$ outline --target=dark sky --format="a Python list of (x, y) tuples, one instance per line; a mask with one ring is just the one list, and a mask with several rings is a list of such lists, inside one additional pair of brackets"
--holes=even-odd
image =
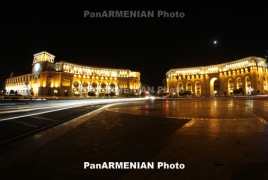
[[(156, 86), (161, 85), (167, 71), (172, 68), (199, 66), (222, 63), (250, 56), (264, 57), (268, 48), (268, 5), (248, 3), (226, 4), (216, 4), (211, 2), (195, 4), (191, 3), (179, 3), (139, 4), (126, 2), (122, 4), (99, 2), (99, 4), (81, 3), (77, 2), (60, 4), (52, 3), (25, 3), (13, 1), (12, 3), (1, 5), (1, 60), (0, 83), (7, 79), (12, 71), (19, 72), (23, 74), (31, 72), (31, 65), (34, 54), (45, 50), (56, 56), (55, 61), (65, 60), (83, 65), (117, 68), (127, 68), (134, 71), (140, 71), (142, 83)], [(162, 10), (169, 12), (185, 12), (185, 18), (87, 18), (83, 17), (84, 10), (95, 12), (107, 10), (152, 10), (156, 13)], [(218, 41), (217, 45), (212, 44), (214, 40)]]

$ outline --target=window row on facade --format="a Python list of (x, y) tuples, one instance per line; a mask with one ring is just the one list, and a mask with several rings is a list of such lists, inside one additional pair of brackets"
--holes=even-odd
[(63, 64), (63, 71), (75, 74), (80, 74), (84, 75), (97, 76), (116, 77), (129, 77), (130, 75), (130, 71), (128, 70), (113, 70), (98, 68), (94, 68), (79, 66), (67, 64)]
[[(198, 78), (203, 75), (205, 74), (198, 72), (200, 73), (192, 73), (192, 71), (172, 71), (166, 76), (171, 77), (192, 77), (196, 76), (196, 78)], [(219, 72), (225, 75), (234, 75), (246, 73), (251, 72), (249, 71), (253, 68), (252, 67), (248, 67), (246, 68), (228, 71)], [(212, 71), (212, 69), (210, 73), (217, 73), (216, 71)]]

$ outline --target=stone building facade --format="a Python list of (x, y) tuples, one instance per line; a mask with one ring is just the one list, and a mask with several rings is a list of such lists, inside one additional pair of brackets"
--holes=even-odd
[(45, 51), (33, 55), (34, 56), (31, 73), (23, 75), (8, 78), (5, 83), (5, 88), (8, 94), (12, 91), (22, 95), (26, 95), (45, 96), (49, 95), (64, 96), (80, 96), (87, 97), (89, 92), (98, 95), (106, 95), (112, 92), (116, 95), (127, 93), (130, 94), (138, 94), (140, 90), (140, 72), (134, 72), (128, 69), (103, 68), (80, 65), (64, 61), (54, 62), (55, 56)]
[(241, 59), (237, 60), (226, 63), (207, 66), (197, 67), (170, 69), (166, 74), (166, 83), (168, 91), (174, 94), (179, 94), (186, 91), (191, 92), (194, 96), (208, 95), (212, 96), (216, 94), (224, 95), (224, 94), (228, 95), (233, 94), (238, 91), (242, 94), (248, 95), (255, 94), (266, 94), (268, 90), (267, 78), (268, 78), (266, 59), (258, 57), (248, 57)]

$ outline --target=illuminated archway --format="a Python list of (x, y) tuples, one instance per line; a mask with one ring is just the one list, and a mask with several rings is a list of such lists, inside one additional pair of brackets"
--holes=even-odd
[(192, 83), (191, 82), (187, 82), (186, 87), (186, 91), (191, 91), (192, 93)]
[(231, 78), (229, 78), (228, 81), (228, 94), (232, 94), (234, 89), (234, 80)]
[(195, 84), (195, 94), (196, 96), (200, 96), (201, 94), (201, 83), (198, 81), (196, 81)]
[(110, 85), (110, 90), (111, 92), (115, 92), (115, 85), (116, 84), (112, 83)]
[(180, 81), (177, 85), (177, 91), (178, 93), (183, 91), (183, 85)]
[(101, 83), (101, 93), (106, 93), (106, 87), (107, 89), (106, 85), (107, 87), (106, 83)]
[(97, 87), (97, 83), (95, 82), (93, 82), (91, 86), (92, 87), (91, 91), (96, 92)]
[(82, 94), (85, 98), (87, 96), (88, 92), (88, 82), (83, 82), (82, 85)]
[(79, 89), (77, 88), (73, 88), (73, 94), (76, 96), (80, 95), (79, 94)]
[(254, 89), (251, 87), (251, 80), (249, 76), (246, 76), (245, 79), (245, 88), (246, 92), (244, 92), (248, 95), (251, 95), (251, 91)]
[(242, 86), (242, 81), (240, 77), (238, 77), (237, 80), (237, 88), (236, 89), (244, 88)]
[[(219, 90), (214, 88), (214, 82), (219, 78), (215, 78), (215, 77), (211, 79), (210, 82), (210, 95), (216, 95), (214, 94), (219, 92), (217, 91)], [(215, 92), (216, 90), (217, 92)]]

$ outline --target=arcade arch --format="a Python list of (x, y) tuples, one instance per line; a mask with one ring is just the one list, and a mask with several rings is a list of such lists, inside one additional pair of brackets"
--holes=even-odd
[(210, 81), (210, 95), (215, 95), (216, 91), (219, 91), (215, 89), (214, 84), (215, 81), (219, 79), (215, 77), (213, 77)]
[(182, 92), (183, 90), (183, 85), (180, 81), (177, 85), (177, 92)]
[(249, 76), (246, 76), (245, 79), (245, 91), (246, 89), (245, 93), (248, 95), (251, 95), (251, 91), (253, 90), (251, 86), (251, 80)]
[(195, 91), (194, 92), (196, 96), (201, 96), (201, 83), (198, 81), (196, 81), (195, 84)]
[(234, 82), (233, 78), (229, 78), (228, 81), (228, 94), (232, 94), (234, 89)]
[(187, 82), (186, 85), (186, 91), (191, 91), (192, 93), (192, 83), (191, 82)]

